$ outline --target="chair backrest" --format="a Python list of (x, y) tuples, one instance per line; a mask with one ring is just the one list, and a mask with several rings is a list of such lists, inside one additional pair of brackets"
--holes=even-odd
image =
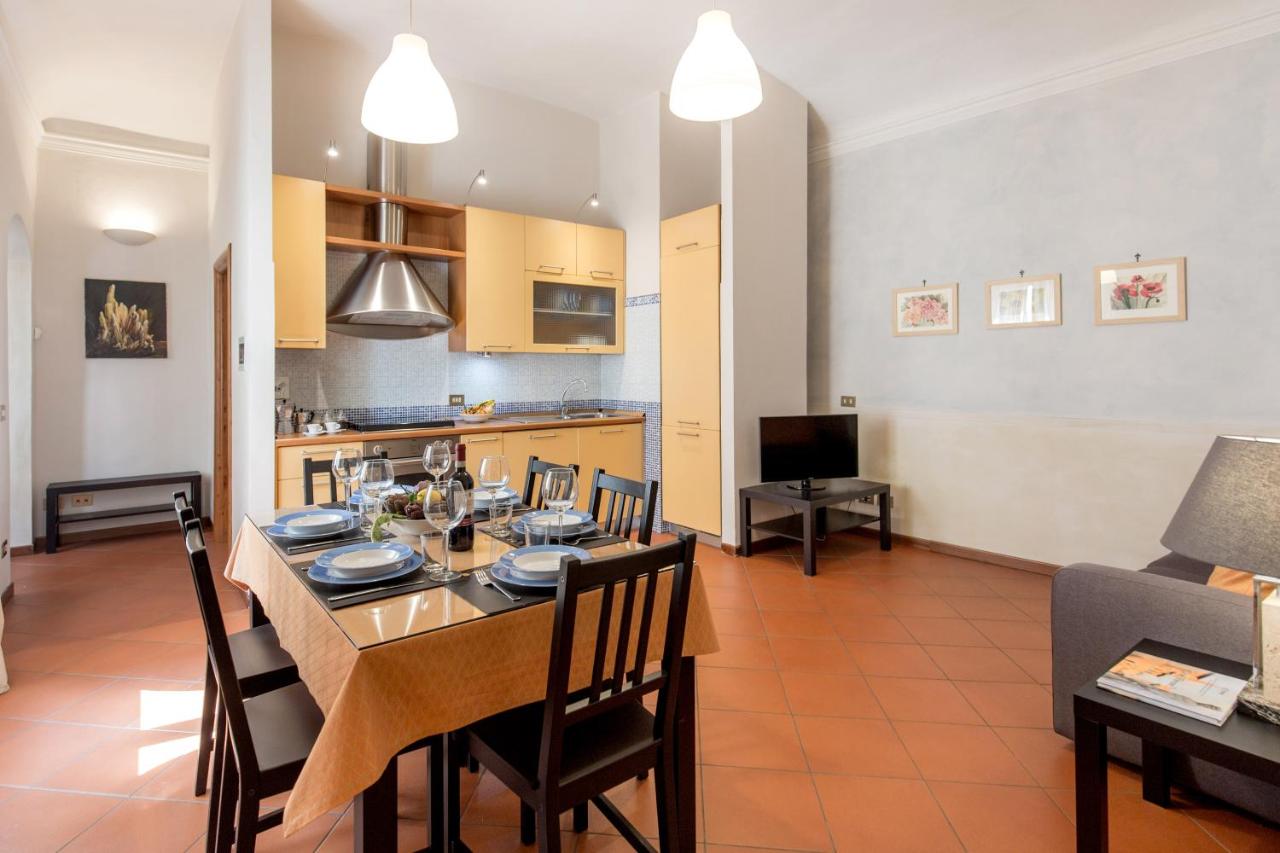
[(231, 653), (228, 638), (204, 541), (203, 532), (198, 521), (192, 519), (186, 523), (185, 533), (186, 547), (199, 607), (207, 638), (207, 650), (224, 707), (231, 740), (241, 775), (256, 776), (258, 765), (244, 709), (243, 698)]
[(179, 527), (179, 532), (185, 535), (186, 525), (187, 518), (194, 518), (194, 510), (191, 508), (185, 491), (179, 490), (172, 493), (174, 504), (175, 514), (177, 515)]
[[(332, 469), (332, 460), (326, 459), (314, 459), (310, 457), (303, 457), (303, 496), (305, 505), (311, 505), (316, 503), (314, 491), (314, 476), (318, 474), (326, 474), (329, 490), (329, 501), (334, 502), (338, 501), (337, 492), (337, 479)], [(385, 449), (375, 455), (362, 457), (362, 462), (378, 458), (385, 459), (389, 456)]]
[[(593, 475), (588, 510), (606, 532), (626, 538), (631, 538), (637, 516), (641, 519), (636, 533), (638, 542), (646, 546), (650, 544), (656, 511), (656, 498), (658, 483), (652, 480), (640, 482), (608, 474), (604, 469), (596, 468)], [(608, 498), (607, 507), (603, 503), (607, 492)]]
[[(661, 740), (672, 736), (675, 723), (675, 693), (679, 680), (694, 563), (696, 534), (687, 531), (675, 541), (618, 556), (593, 560), (585, 564), (572, 557), (562, 557), (559, 575), (539, 761), (540, 779), (558, 779), (565, 727), (630, 702), (638, 702), (648, 693), (658, 692), (654, 737)], [(589, 687), (584, 697), (569, 703), (579, 596), (594, 589), (601, 590), (600, 615), (597, 627)], [(671, 569), (671, 587), (667, 610), (665, 644), (659, 669), (645, 673), (660, 571)], [(613, 623), (616, 590), (621, 587), (622, 602), (616, 627)], [(610, 638), (617, 637), (612, 662), (608, 661)], [(634, 646), (630, 645), (633, 626), (637, 626)]]
[(546, 472), (554, 468), (572, 468), (576, 473), (580, 472), (578, 464), (567, 465), (541, 460), (535, 455), (531, 455), (529, 458), (522, 500), (525, 505), (541, 510), (544, 506), (544, 500), (541, 493), (541, 479)]

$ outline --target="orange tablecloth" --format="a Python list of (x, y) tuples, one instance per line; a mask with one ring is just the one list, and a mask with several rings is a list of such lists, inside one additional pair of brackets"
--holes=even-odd
[[(444, 586), (330, 612), (315, 598), (291, 565), (311, 561), (315, 554), (282, 557), (252, 520), (245, 519), (225, 573), (230, 580), (253, 591), (279, 635), (282, 646), (296, 659), (301, 677), (327, 717), (318, 740), (285, 807), (284, 832), (287, 836), (317, 817), (346, 802), (377, 780), (396, 753), (424, 737), (454, 730), (485, 717), (544, 697), (554, 606), (549, 602), (486, 616)], [(695, 656), (719, 650), (703, 583), (695, 571), (684, 653)], [(599, 591), (583, 598), (579, 608), (575, 658), (574, 687), (586, 685), (599, 614)], [(648, 659), (660, 659), (665, 627), (665, 600), (670, 588), (670, 573), (661, 576)], [(477, 552), (494, 547), (494, 539), (477, 535)], [(636, 545), (600, 549), (600, 555)]]

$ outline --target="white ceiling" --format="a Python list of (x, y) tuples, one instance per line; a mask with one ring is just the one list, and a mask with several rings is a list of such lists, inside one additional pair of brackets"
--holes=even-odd
[[(873, 135), (882, 129), (1038, 84), (1043, 88), (1073, 72), (1143, 56), (1151, 62), (1217, 30), (1222, 43), (1280, 28), (1280, 0), (1057, 0), (721, 0), (760, 65), (810, 99), (814, 112), (814, 144)], [(207, 144), (212, 100), (225, 46), (241, 0), (0, 0), (1, 24), (39, 118), (60, 117), (101, 124)], [(416, 30), (427, 37), (442, 73), (532, 97), (599, 118), (648, 92), (665, 89), (699, 13), (714, 4), (708, 0), (416, 0)], [(408, 0), (273, 0), (277, 26), (326, 37), (354, 49), (384, 53), (393, 34), (407, 25)]]

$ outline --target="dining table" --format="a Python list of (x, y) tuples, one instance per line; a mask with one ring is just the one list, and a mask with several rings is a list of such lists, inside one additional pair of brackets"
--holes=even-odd
[[(248, 594), (256, 621), (270, 621), (326, 719), (284, 807), (283, 832), (287, 837), (324, 814), (353, 800), (356, 851), (396, 849), (397, 754), (424, 739), (453, 732), (497, 713), (545, 699), (556, 593), (533, 594), (521, 588), (515, 602), (481, 582), (476, 570), (487, 568), (521, 543), (510, 533), (477, 522), (473, 548), (451, 553), (452, 567), (464, 577), (451, 583), (431, 582), (421, 568), (405, 578), (372, 585), (377, 591), (351, 596), (363, 587), (344, 588), (316, 582), (307, 574), (323, 546), (299, 549), (265, 531), (280, 516), (312, 507), (247, 514), (233, 545), (224, 577)], [(704, 585), (695, 564), (677, 695), (676, 776), (679, 850), (695, 850), (696, 803), (695, 762), (695, 656), (716, 652), (719, 647)], [(587, 685), (600, 614), (601, 589), (580, 597), (570, 689)], [(466, 848), (457, 836), (458, 793), (446, 789), (449, 774), (431, 780), (432, 814), (446, 819), (432, 821), (429, 849), (436, 853)], [(634, 540), (604, 536), (578, 542), (595, 559), (645, 548)], [(655, 614), (665, 614), (672, 572), (659, 573)], [(665, 634), (655, 619), (646, 660), (661, 660)], [(387, 536), (421, 553), (421, 540), (415, 536)], [(439, 536), (428, 547), (430, 558), (439, 553)]]

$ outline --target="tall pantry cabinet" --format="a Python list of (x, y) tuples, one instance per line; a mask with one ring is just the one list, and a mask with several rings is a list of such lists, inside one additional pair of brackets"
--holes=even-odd
[(721, 532), (720, 386), (720, 205), (712, 205), (661, 222), (661, 278), (662, 452), (663, 517), (666, 521), (718, 536)]

